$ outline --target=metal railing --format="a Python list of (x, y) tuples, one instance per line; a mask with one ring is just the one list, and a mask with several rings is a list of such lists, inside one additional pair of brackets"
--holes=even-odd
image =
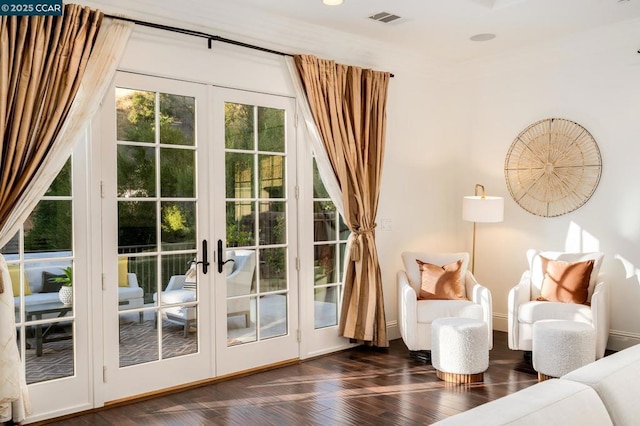
[[(193, 243), (175, 243), (169, 244), (163, 243), (163, 251), (157, 252), (157, 245), (120, 246), (118, 251), (120, 256), (129, 254), (132, 256), (127, 256), (128, 262), (127, 268), (128, 272), (136, 274), (139, 286), (144, 290), (144, 303), (153, 303), (153, 294), (157, 292), (159, 286), (164, 290), (171, 276), (184, 274), (187, 270), (189, 266), (189, 262), (196, 256), (196, 251), (193, 247)], [(160, 267), (158, 270), (158, 259), (160, 259)], [(160, 279), (158, 282), (158, 275), (160, 272)]]

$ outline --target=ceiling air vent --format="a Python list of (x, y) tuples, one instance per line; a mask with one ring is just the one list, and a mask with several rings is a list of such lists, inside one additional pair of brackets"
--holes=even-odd
[(401, 17), (397, 15), (391, 13), (385, 12), (380, 12), (373, 15), (369, 16), (369, 20), (370, 19), (384, 23), (390, 23), (399, 19), (401, 19)]

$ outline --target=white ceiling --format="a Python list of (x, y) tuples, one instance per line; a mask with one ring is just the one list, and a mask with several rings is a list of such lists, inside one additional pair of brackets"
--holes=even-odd
[[(564, 37), (574, 33), (585, 31), (640, 17), (640, 0), (621, 1), (617, 0), (390, 0), (345, 0), (341, 6), (324, 6), (321, 0), (233, 0), (239, 3), (274, 14), (321, 26), (329, 27), (410, 48), (434, 59), (454, 62), (473, 59)], [(385, 11), (397, 15), (403, 19), (389, 24), (383, 24), (366, 18), (376, 13)], [(468, 39), (478, 33), (495, 33), (497, 38), (484, 42), (473, 42)]]
[[(628, 20), (640, 20), (640, 0), (376, 0), (345, 0), (341, 6), (324, 6), (321, 0), (137, 0), (79, 0), (84, 3), (94, 3), (107, 12), (133, 13), (136, 18), (153, 21), (176, 22), (182, 26), (194, 25), (200, 28), (209, 27), (242, 32), (242, 28), (259, 32), (256, 26), (264, 25), (264, 35), (278, 27), (286, 34), (289, 28), (313, 30), (317, 36), (318, 29), (330, 28), (380, 42), (398, 49), (409, 50), (426, 59), (452, 65), (551, 42)], [(387, 24), (374, 21), (367, 17), (382, 11), (398, 15), (403, 19)], [(497, 37), (491, 41), (475, 42), (468, 40), (472, 35), (493, 32)]]

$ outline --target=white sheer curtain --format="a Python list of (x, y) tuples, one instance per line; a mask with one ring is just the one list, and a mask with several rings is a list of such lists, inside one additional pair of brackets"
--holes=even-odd
[[(114, 75), (131, 33), (133, 27), (132, 23), (116, 20), (105, 19), (100, 29), (80, 87), (73, 102), (67, 118), (49, 153), (34, 178), (33, 183), (24, 194), (18, 203), (18, 207), (11, 214), (8, 221), (0, 231), (0, 247), (4, 246), (14, 235), (49, 187), (68, 158), (75, 144), (86, 128), (89, 121), (97, 111)], [(16, 339), (14, 298), (11, 285), (6, 285), (0, 296), (0, 422), (9, 421), (22, 422), (30, 410), (30, 406), (24, 372), (24, 368), (19, 356)], [(0, 254), (0, 271), (6, 283), (11, 282), (4, 258)]]
[(321, 179), (331, 199), (339, 213), (344, 217), (344, 207), (341, 190), (335, 173), (331, 164), (324, 145), (314, 120), (305, 91), (293, 58), (291, 57), (284, 57), (290, 73), (292, 82), (296, 93), (296, 97), (300, 100), (299, 105), (316, 160)]
[(95, 115), (110, 84), (132, 30), (133, 24), (128, 22), (111, 20), (106, 17), (97, 36), (92, 54), (88, 62), (82, 81), (65, 122), (49, 153), (34, 178), (34, 183), (24, 194), (20, 200), (17, 207), (11, 214), (7, 223), (0, 231), (0, 247), (4, 246), (15, 234), (19, 228), (29, 215), (55, 178), (67, 160), (73, 147), (86, 128), (88, 121)]

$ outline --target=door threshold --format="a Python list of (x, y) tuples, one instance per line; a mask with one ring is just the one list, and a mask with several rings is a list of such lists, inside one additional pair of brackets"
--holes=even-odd
[(215, 377), (187, 383), (175, 386), (120, 399), (106, 402), (105, 401), (104, 408), (110, 408), (116, 406), (129, 404), (153, 398), (162, 395), (166, 395), (200, 387), (235, 378), (275, 369), (287, 366), (301, 362), (299, 358), (292, 359), (283, 361), (250, 369)]

